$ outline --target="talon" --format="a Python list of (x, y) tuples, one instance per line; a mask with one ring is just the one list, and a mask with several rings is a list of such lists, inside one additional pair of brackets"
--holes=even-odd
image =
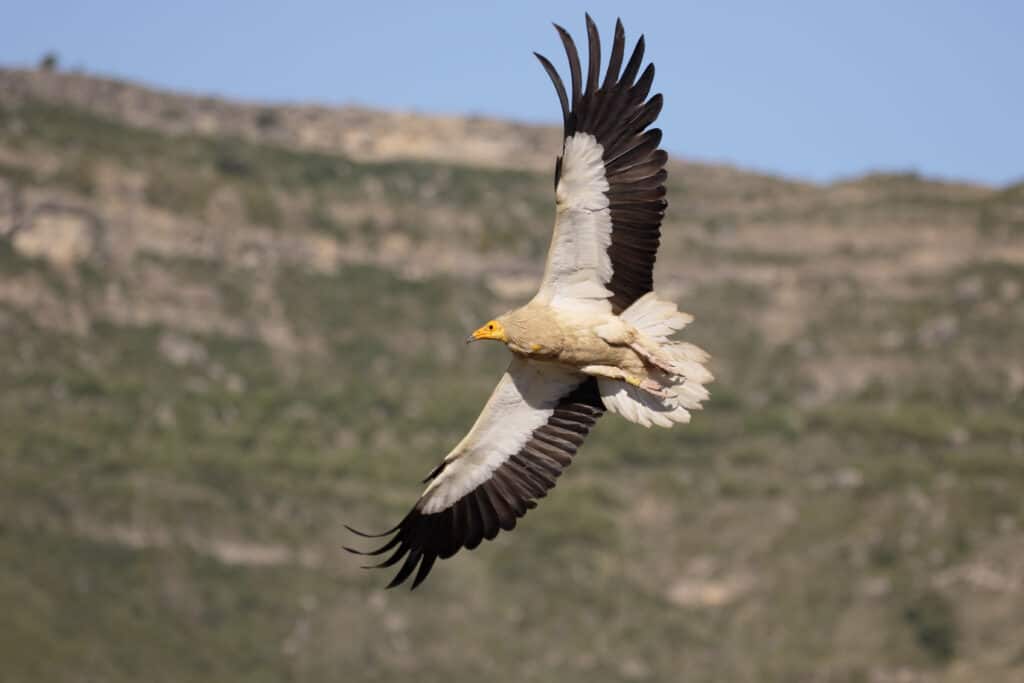
[(663, 398), (668, 398), (669, 394), (659, 383), (654, 380), (647, 378), (638, 387), (654, 395)]
[(659, 363), (651, 363), (652, 367), (657, 370), (671, 377), (678, 377), (678, 372), (667, 366)]
[(630, 375), (625, 375), (626, 382), (660, 398), (668, 398), (669, 394), (659, 383), (652, 379), (648, 378), (643, 379)]

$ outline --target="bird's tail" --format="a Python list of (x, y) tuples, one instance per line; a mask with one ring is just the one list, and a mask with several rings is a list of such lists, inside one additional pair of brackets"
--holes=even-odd
[(634, 327), (645, 337), (651, 341), (658, 343), (668, 341), (669, 337), (693, 321), (693, 316), (678, 310), (675, 303), (659, 299), (654, 292), (648, 292), (634, 302), (620, 314), (620, 318)]
[(658, 299), (652, 291), (640, 298), (621, 314), (621, 318), (636, 329), (640, 335), (631, 346), (643, 358), (648, 366), (647, 378), (660, 387), (660, 396), (644, 388), (616, 380), (599, 379), (599, 387), (605, 407), (633, 422), (646, 426), (657, 425), (670, 428), (674, 423), (687, 423), (690, 419), (690, 411), (700, 409), (701, 403), (710, 397), (705, 385), (713, 381), (713, 376), (705, 366), (710, 356), (697, 346), (687, 342), (671, 341), (670, 337), (693, 320), (692, 316), (679, 311), (674, 303)]

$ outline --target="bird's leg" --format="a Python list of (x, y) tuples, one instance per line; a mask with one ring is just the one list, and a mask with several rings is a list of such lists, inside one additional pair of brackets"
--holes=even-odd
[(616, 318), (595, 328), (595, 333), (603, 340), (613, 346), (627, 346), (637, 354), (646, 364), (659, 370), (671, 376), (679, 376), (679, 371), (673, 367), (673, 363), (662, 351), (658, 344), (645, 338), (636, 328), (623, 322), (620, 318)]
[(639, 339), (629, 345), (632, 350), (646, 363), (671, 376), (679, 376), (679, 370), (674, 368), (671, 360), (667, 359), (658, 347), (653, 348), (643, 340)]
[(581, 372), (592, 376), (618, 380), (625, 380), (628, 375), (621, 369), (613, 366), (597, 365), (585, 365), (580, 368)]
[(650, 378), (641, 378), (630, 374), (619, 368), (614, 366), (596, 365), (587, 365), (579, 369), (586, 374), (598, 377), (604, 377), (610, 379), (624, 381), (629, 384), (661, 398), (668, 398), (669, 394), (664, 389), (661, 384)]

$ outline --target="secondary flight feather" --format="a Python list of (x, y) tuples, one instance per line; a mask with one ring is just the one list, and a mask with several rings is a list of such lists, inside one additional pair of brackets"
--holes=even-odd
[(641, 70), (645, 44), (641, 35), (625, 64), (625, 31), (617, 20), (608, 65), (601, 79), (601, 47), (597, 27), (587, 15), (588, 67), (584, 81), (577, 47), (567, 30), (555, 25), (569, 62), (569, 89), (549, 59), (537, 54), (557, 93), (563, 116), (563, 149), (555, 164), (555, 226), (539, 291), (531, 301), (482, 325), (466, 341), (495, 340), (504, 343), (512, 353), (511, 363), (467, 435), (428, 475), (424, 492), (407, 515), (391, 530), (375, 536), (349, 529), (364, 538), (388, 538), (381, 546), (369, 552), (346, 548), (354, 553), (387, 557), (372, 567), (400, 567), (388, 587), (398, 586), (413, 575), (413, 589), (425, 579), (436, 562), (514, 528), (519, 519), (552, 489), (595, 423), (608, 410), (642, 426), (684, 424), (709, 396), (705, 385), (712, 381), (705, 352), (692, 344), (670, 339), (693, 319), (653, 293), (653, 271), (665, 208), (666, 153), (660, 149), (661, 130), (650, 127), (661, 111), (662, 95), (648, 96), (655, 76), (653, 63)]

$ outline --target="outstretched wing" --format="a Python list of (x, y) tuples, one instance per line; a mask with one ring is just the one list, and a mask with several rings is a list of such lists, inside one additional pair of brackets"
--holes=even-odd
[(650, 63), (637, 79), (644, 52), (644, 39), (641, 35), (621, 75), (625, 39), (621, 21), (617, 21), (609, 63), (603, 81), (598, 82), (601, 63), (599, 33), (588, 14), (587, 21), (589, 60), (586, 83), (582, 81), (580, 61), (573, 39), (562, 27), (555, 25), (565, 48), (571, 72), (571, 90), (568, 94), (562, 80), (549, 60), (535, 53), (554, 84), (563, 111), (564, 147), (555, 167), (556, 223), (538, 299), (557, 304), (559, 299), (592, 300), (610, 299), (613, 312), (619, 313), (653, 287), (653, 269), (660, 238), (660, 226), (666, 205), (665, 188), (667, 154), (658, 147), (662, 138), (660, 129), (647, 129), (656, 119), (663, 105), (660, 93), (648, 98), (655, 70)]
[[(513, 530), (517, 520), (551, 489), (604, 409), (595, 380), (556, 366), (531, 362), (515, 357), (468, 434), (427, 477), (428, 486), (410, 512), (395, 528), (373, 537), (392, 536), (385, 544), (369, 553), (347, 548), (351, 552), (367, 555), (393, 554), (375, 567), (388, 567), (405, 560), (388, 588), (402, 584), (418, 566), (412, 589), (425, 579), (437, 558), (448, 559), (462, 548), (475, 549), (483, 539), (492, 540), (500, 529)], [(357, 535), (370, 536), (351, 529)]]

